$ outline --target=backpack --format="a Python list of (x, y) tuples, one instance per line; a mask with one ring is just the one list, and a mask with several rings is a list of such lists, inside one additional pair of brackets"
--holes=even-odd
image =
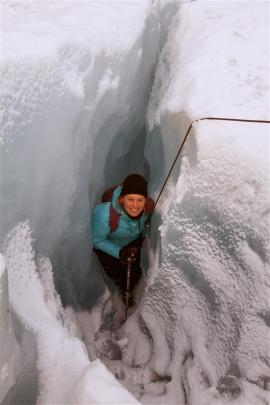
[[(115, 210), (112, 203), (110, 204), (109, 223), (109, 224), (111, 232), (113, 232), (117, 229), (119, 221), (120, 215)], [(102, 203), (107, 202), (112, 202), (113, 193), (114, 191), (118, 186), (119, 185), (115, 185), (108, 188), (104, 191), (102, 195), (101, 200)]]

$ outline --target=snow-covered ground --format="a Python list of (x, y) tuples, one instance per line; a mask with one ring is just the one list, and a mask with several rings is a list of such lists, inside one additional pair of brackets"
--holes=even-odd
[[(4, 404), (94, 404), (130, 403), (193, 405), (223, 404), (252, 405), (269, 403), (270, 377), (269, 328), (270, 320), (269, 229), (270, 215), (269, 192), (269, 124), (211, 121), (199, 121), (194, 124), (182, 154), (159, 203), (153, 225), (146, 290), (139, 306), (120, 330), (115, 327), (110, 300), (91, 256), (89, 216), (104, 187), (121, 181), (127, 172), (138, 171), (149, 177), (152, 194), (157, 194), (189, 126), (193, 120), (211, 116), (269, 120), (269, 3), (260, 1), (203, 1), (185, 2), (163, 1), (7, 1), (2, 3), (1, 120), (1, 239), (2, 243), (0, 311), (0, 400)], [(63, 308), (54, 283), (67, 307)]]

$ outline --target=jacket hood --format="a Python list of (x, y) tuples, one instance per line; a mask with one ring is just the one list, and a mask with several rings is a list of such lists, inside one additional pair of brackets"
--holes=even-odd
[(123, 213), (123, 212), (120, 206), (119, 207), (118, 199), (120, 195), (122, 190), (122, 186), (120, 185), (114, 190), (112, 198), (112, 204), (115, 210), (118, 214)]

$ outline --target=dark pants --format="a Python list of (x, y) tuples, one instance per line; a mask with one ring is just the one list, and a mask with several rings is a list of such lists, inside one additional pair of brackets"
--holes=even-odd
[[(93, 249), (97, 256), (106, 274), (115, 284), (121, 291), (126, 291), (127, 283), (127, 275), (128, 267), (127, 263), (122, 262), (121, 260), (110, 255), (100, 250)], [(135, 261), (131, 264), (130, 285), (129, 291), (132, 291), (139, 280), (141, 276), (142, 272), (140, 265), (140, 249)], [(129, 246), (133, 246), (130, 243)]]

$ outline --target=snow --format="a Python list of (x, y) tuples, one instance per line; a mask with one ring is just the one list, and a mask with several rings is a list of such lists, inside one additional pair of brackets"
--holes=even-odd
[[(2, 3), (3, 21), (3, 47), (2, 51), (5, 62), (15, 59), (36, 60), (40, 58), (47, 58), (57, 54), (60, 48), (66, 45), (90, 48), (92, 52), (99, 52), (105, 48), (109, 52), (124, 52), (129, 50), (139, 35), (144, 24), (146, 8), (150, 6), (147, 1), (141, 3), (140, 7), (133, 1), (129, 1), (124, 8), (120, 2), (111, 3), (110, 1), (96, 1), (91, 4), (86, 1), (70, 1), (62, 2), (56, 1), (40, 2), (18, 1), (10, 1)], [(132, 15), (136, 23), (130, 24), (130, 15)], [(120, 33), (117, 27), (121, 26)]]
[[(181, 396), (189, 403), (230, 403), (257, 404), (269, 400), (267, 384), (269, 377), (269, 200), (269, 124), (213, 121), (198, 121), (193, 126), (180, 159), (159, 203), (161, 248), (158, 266), (153, 264), (152, 272), (159, 271), (149, 288), (141, 314), (151, 332), (154, 345), (152, 360), (153, 367), (161, 376), (168, 373), (174, 377), (162, 401), (176, 403)], [(153, 178), (154, 188), (158, 189), (168, 170), (191, 122), (196, 119), (212, 116), (269, 120), (269, 54), (267, 34), (269, 8), (266, 2), (198, 2), (181, 6), (177, 16), (178, 24), (172, 29), (161, 56), (148, 108), (149, 135), (146, 144), (147, 157), (154, 174), (160, 164), (164, 169), (162, 176)], [(159, 144), (159, 153), (155, 155), (151, 152), (153, 143)], [(177, 392), (176, 386), (180, 379), (182, 393)], [(258, 392), (257, 386), (265, 388)]]
[[(269, 10), (269, 2), (243, 1), (224, 2), (220, 1), (196, 1), (191, 4), (185, 3), (181, 7), (170, 30), (169, 38), (162, 51), (159, 62), (148, 106), (147, 117), (150, 131), (155, 134), (146, 141), (146, 157), (151, 163), (151, 173), (161, 172), (162, 176), (154, 176), (152, 183), (154, 192), (160, 188), (161, 184), (169, 170), (180, 144), (191, 122), (204, 117), (223, 117), (265, 120), (269, 119), (270, 112), (268, 91), (269, 87), (269, 44), (268, 40)], [(158, 153), (152, 154), (152, 149), (159, 147)], [(153, 154), (157, 159), (155, 163)]]
[(51, 267), (49, 261), (40, 259), (38, 269), (35, 261), (30, 226), (26, 223), (22, 223), (13, 229), (7, 238), (7, 249), (5, 254), (9, 271), (10, 289), (10, 297), (14, 310), (21, 320), (26, 328), (34, 332), (37, 342), (39, 378), (39, 395), (37, 400), (38, 404), (60, 403), (91, 403), (95, 404), (112, 402), (114, 397), (117, 404), (137, 403), (130, 393), (126, 392), (99, 360), (90, 362), (84, 345), (76, 334), (76, 327), (65, 313), (57, 294), (52, 294), (53, 290)]
[(269, 402), (269, 221), (269, 125), (243, 122), (197, 121), (193, 126), (181, 156), (164, 191), (153, 219), (148, 261), (149, 269), (138, 291), (140, 298), (123, 327), (118, 327), (111, 300), (89, 251), (90, 243), (89, 216), (103, 189), (122, 180), (127, 172), (138, 171), (150, 179), (151, 194), (156, 196), (191, 122), (206, 116), (269, 119), (269, 60), (268, 37), (269, 3), (262, 1), (207, 2), (141, 1), (51, 1), (35, 2), (10, 0), (2, 3), (1, 120), (1, 226), (0, 295), (0, 345), (6, 349), (0, 355), (0, 401), (5, 405), (17, 403), (62, 404), (94, 404), (123, 403), (212, 405), (223, 404), (257, 405)]
[[(269, 115), (269, 106), (267, 92), (269, 81), (268, 62), (269, 58), (268, 45), (268, 33), (269, 11), (267, 2), (230, 2), (215, 1), (208, 5), (203, 1), (197, 1), (191, 7), (188, 3), (182, 6), (177, 16), (179, 24), (175, 30), (171, 32), (171, 37), (164, 50), (165, 56), (161, 60), (159, 70), (165, 70), (164, 64), (169, 60), (169, 77), (161, 84), (166, 86), (169, 81), (166, 93), (159, 101), (156, 113), (152, 112), (153, 121), (163, 115), (168, 111), (174, 113), (185, 112), (192, 120), (208, 116), (225, 116), (260, 119), (267, 119)], [(197, 22), (190, 25), (191, 21)]]

